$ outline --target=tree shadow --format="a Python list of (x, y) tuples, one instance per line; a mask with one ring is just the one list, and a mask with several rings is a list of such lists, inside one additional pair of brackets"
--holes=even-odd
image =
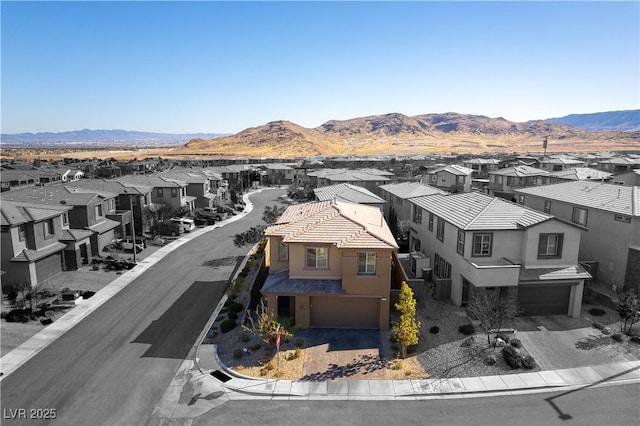
[(325, 371), (311, 374), (301, 377), (300, 381), (322, 381), (332, 379), (344, 378), (360, 374), (367, 374), (387, 368), (387, 361), (379, 356), (369, 355), (360, 355), (350, 363), (344, 365), (330, 364), (328, 369)]
[(605, 335), (601, 336), (590, 336), (585, 339), (576, 342), (575, 347), (582, 350), (588, 350), (595, 349), (606, 346), (611, 345), (613, 342), (611, 336)]

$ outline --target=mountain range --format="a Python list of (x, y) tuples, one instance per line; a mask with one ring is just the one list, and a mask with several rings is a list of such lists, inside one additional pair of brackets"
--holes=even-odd
[(586, 114), (573, 114), (558, 118), (553, 118), (546, 120), (554, 123), (559, 123), (573, 126), (585, 129), (591, 131), (636, 131), (640, 130), (640, 110), (627, 110), (623, 111), (602, 112)]

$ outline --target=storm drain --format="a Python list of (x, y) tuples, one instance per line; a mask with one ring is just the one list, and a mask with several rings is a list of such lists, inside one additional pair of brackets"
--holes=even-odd
[(215, 371), (210, 372), (211, 376), (212, 376), (224, 383), (232, 379), (231, 378), (231, 377), (219, 370), (215, 370)]

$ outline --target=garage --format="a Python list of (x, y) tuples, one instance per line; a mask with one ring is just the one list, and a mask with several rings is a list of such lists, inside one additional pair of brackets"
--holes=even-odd
[(36, 275), (38, 283), (43, 281), (53, 276), (54, 276), (62, 271), (62, 253), (61, 251), (39, 260), (35, 262)]
[(572, 285), (560, 284), (557, 285), (520, 285), (518, 288), (518, 303), (521, 310), (521, 316), (537, 316), (560, 315), (569, 315), (569, 307)]
[(379, 306), (380, 300), (376, 298), (340, 297), (324, 297), (316, 296), (310, 298), (310, 326), (317, 328), (368, 328), (379, 329)]

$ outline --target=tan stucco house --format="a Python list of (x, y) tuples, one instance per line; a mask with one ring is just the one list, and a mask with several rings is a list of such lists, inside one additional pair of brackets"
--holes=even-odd
[(280, 317), (290, 317), (297, 328), (322, 327), (388, 329), (391, 285), (397, 266), (401, 271), (396, 255), (397, 245), (379, 209), (370, 206), (333, 200), (289, 206), (276, 224), (267, 228), (266, 265), (269, 269), (269, 274), (261, 291), (266, 298), (268, 308)]

